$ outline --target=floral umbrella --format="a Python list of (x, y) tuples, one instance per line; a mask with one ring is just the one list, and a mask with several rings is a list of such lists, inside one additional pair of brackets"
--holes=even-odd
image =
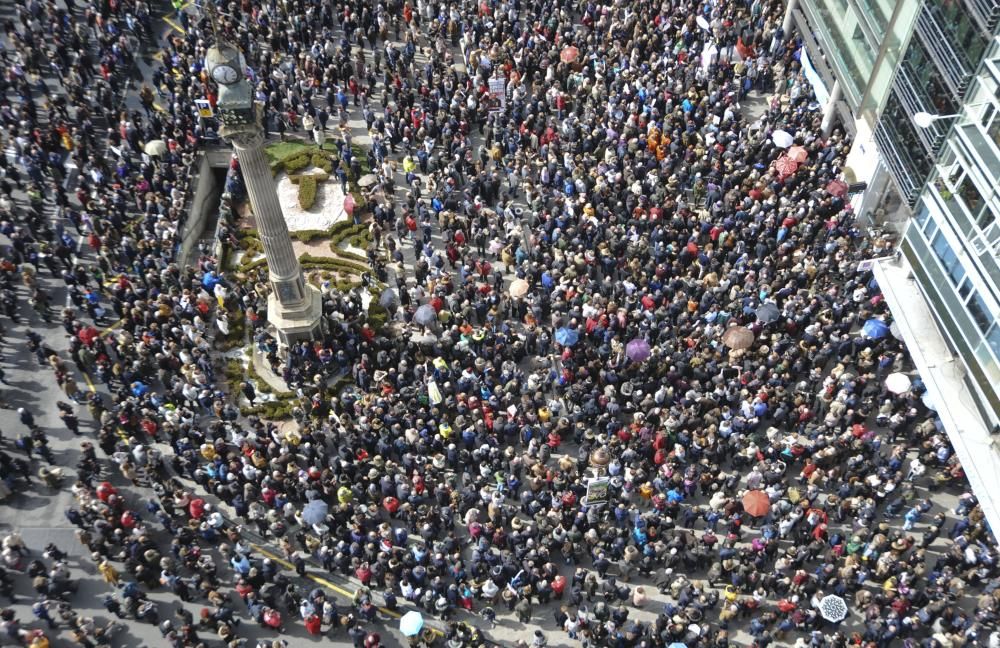
[(774, 164), (774, 168), (783, 178), (793, 174), (798, 169), (798, 163), (794, 160), (787, 156), (781, 156)]
[(838, 622), (846, 618), (848, 612), (848, 608), (843, 598), (835, 595), (829, 595), (820, 600), (819, 605), (821, 616), (825, 619), (832, 622)]

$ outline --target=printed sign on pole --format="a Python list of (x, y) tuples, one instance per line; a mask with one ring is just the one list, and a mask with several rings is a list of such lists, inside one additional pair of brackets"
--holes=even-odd
[(586, 506), (598, 506), (609, 503), (609, 492), (610, 478), (604, 477), (589, 480), (587, 485)]
[(210, 102), (206, 99), (195, 99), (195, 104), (198, 109), (200, 117), (205, 118), (210, 118), (214, 117), (214, 112), (212, 109)]

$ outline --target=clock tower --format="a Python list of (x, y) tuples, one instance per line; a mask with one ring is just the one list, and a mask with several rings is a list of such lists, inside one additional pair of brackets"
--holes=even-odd
[(294, 253), (292, 243), (277, 195), (273, 176), (264, 150), (265, 132), (262, 126), (262, 106), (254, 101), (253, 91), (248, 81), (244, 57), (236, 47), (226, 42), (219, 42), (207, 50), (205, 68), (209, 76), (218, 86), (217, 110), (222, 124), (220, 135), (233, 144), (241, 169), (267, 262), (271, 292), (268, 298), (268, 320), (275, 328), (282, 343), (288, 344), (305, 339), (313, 339), (321, 333), (322, 298), (318, 289), (304, 281), (302, 269)]

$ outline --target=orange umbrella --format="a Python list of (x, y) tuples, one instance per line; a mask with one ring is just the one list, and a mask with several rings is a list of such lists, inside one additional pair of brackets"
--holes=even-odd
[(579, 56), (579, 49), (576, 47), (571, 45), (564, 48), (561, 53), (560, 56), (561, 61), (565, 63), (571, 63), (577, 60)]
[(754, 517), (761, 517), (767, 514), (770, 508), (770, 501), (768, 496), (764, 491), (758, 490), (751, 490), (744, 495), (742, 502), (745, 512)]
[(786, 154), (791, 159), (798, 163), (804, 163), (808, 157), (808, 152), (803, 146), (794, 146), (789, 148)]

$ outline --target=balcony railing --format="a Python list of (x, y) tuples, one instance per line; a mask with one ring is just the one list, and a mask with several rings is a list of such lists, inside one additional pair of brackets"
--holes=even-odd
[(993, 34), (1000, 21), (1000, 0), (967, 0), (966, 3), (970, 13), (982, 29), (988, 34)]
[[(927, 112), (933, 114), (938, 113), (923, 88), (915, 82), (906, 64), (899, 67), (894, 83), (895, 89), (902, 105), (911, 118), (918, 112)], [(939, 152), (948, 130), (947, 125), (947, 120), (938, 120), (931, 122), (929, 127), (916, 129), (917, 134), (931, 158), (935, 158)]]
[(919, 178), (915, 171), (897, 148), (894, 136), (885, 125), (883, 117), (876, 126), (874, 133), (874, 138), (878, 149), (882, 155), (897, 186), (901, 195), (910, 207), (914, 206), (922, 188), (925, 178)]
[(916, 32), (926, 48), (931, 55), (945, 80), (960, 103), (963, 98), (972, 77), (972, 70), (965, 64), (965, 54), (953, 45), (951, 37), (944, 29), (939, 19), (935, 14), (931, 7), (925, 4), (918, 15), (916, 27)]

